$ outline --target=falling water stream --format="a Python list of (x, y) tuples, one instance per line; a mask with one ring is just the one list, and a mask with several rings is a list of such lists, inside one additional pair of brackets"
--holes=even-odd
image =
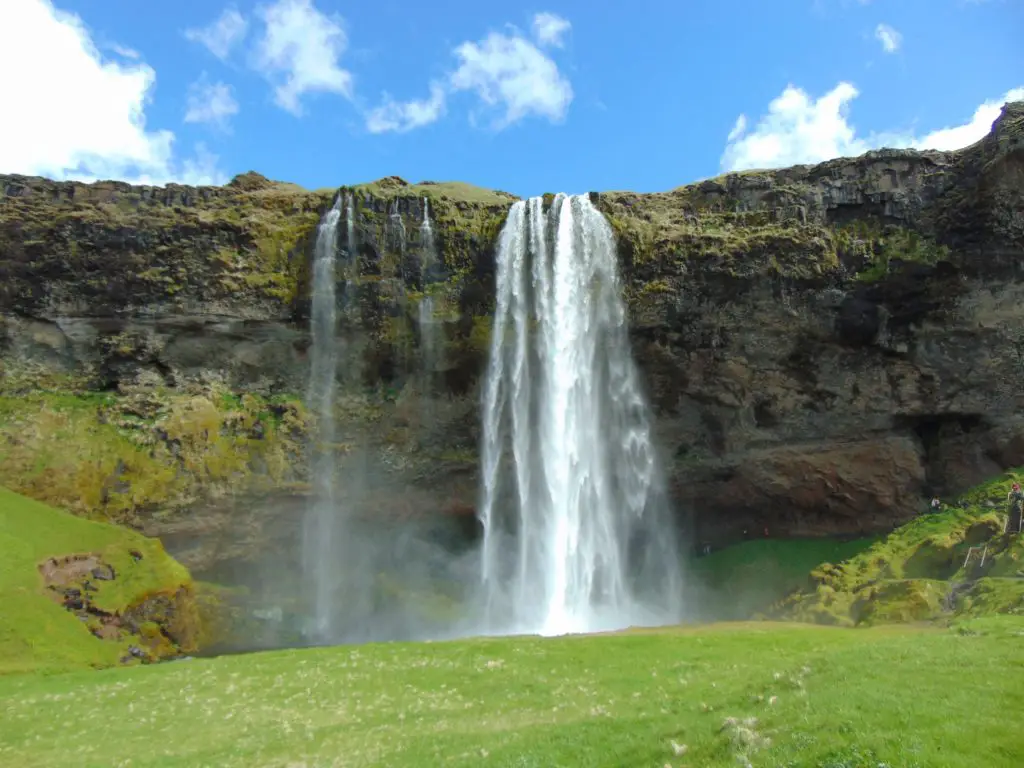
[(307, 633), (314, 640), (326, 641), (335, 633), (337, 622), (335, 591), (339, 578), (339, 559), (337, 555), (341, 535), (335, 477), (335, 419), (334, 408), (337, 385), (337, 312), (336, 289), (337, 233), (343, 199), (339, 195), (332, 207), (323, 218), (318, 228), (313, 265), (311, 321), (311, 368), (307, 400), (317, 419), (317, 432), (312, 464), (313, 502), (306, 519), (304, 535), (304, 563), (312, 594), (312, 621)]
[(514, 203), (500, 237), (497, 255), (497, 300), (483, 405), (482, 490), (479, 516), (484, 526), (482, 572), (487, 632), (521, 631), (558, 634), (667, 623), (675, 620), (680, 586), (677, 546), (670, 534), (662, 482), (651, 437), (647, 409), (630, 351), (625, 310), (620, 294), (613, 233), (587, 196), (557, 196), (547, 211), (541, 197)]
[(421, 259), (421, 271), (424, 290), (424, 294), (419, 303), (417, 321), (420, 339), (422, 381), (421, 386), (421, 395), (425, 395), (429, 389), (430, 380), (438, 364), (439, 341), (439, 329), (435, 314), (434, 298), (429, 292), (428, 280), (437, 271), (439, 258), (430, 217), (430, 212), (428, 198), (423, 198), (423, 216), (420, 228), (420, 240), (422, 248)]

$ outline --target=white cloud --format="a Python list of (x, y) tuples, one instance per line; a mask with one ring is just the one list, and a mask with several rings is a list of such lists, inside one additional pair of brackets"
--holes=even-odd
[(35, 66), (15, 67), (8, 65), (0, 70), (0, 103), (18, 106), (18, 114), (0, 121), (0, 171), (67, 179), (116, 179), (155, 184), (176, 181), (187, 183), (221, 182), (225, 178), (216, 168), (216, 158), (199, 146), (197, 158), (180, 163), (173, 155), (174, 134), (166, 130), (147, 131), (145, 111), (157, 75), (142, 60), (125, 63), (104, 58), (93, 41), (89, 31), (76, 15), (56, 10), (49, 0), (4, 0), (0, 2), (0, 47), (8, 62), (39, 62), (39, 51), (45, 51), (45, 61)]
[(210, 83), (205, 72), (200, 78), (189, 86), (185, 122), (198, 123), (210, 123), (224, 130), (228, 130), (230, 117), (238, 113), (239, 107), (234, 97), (231, 86), (222, 82)]
[(1004, 103), (1024, 100), (1024, 87), (1019, 87), (1009, 91), (999, 98), (986, 101), (976, 109), (970, 121), (962, 125), (944, 128), (929, 133), (921, 139), (912, 141), (910, 145), (919, 149), (953, 150), (968, 146), (982, 139), (991, 129), (993, 123), (1000, 113)]
[(316, 9), (311, 0), (278, 0), (271, 5), (258, 8), (257, 13), (265, 24), (265, 30), (254, 51), (253, 66), (274, 86), (275, 102), (284, 109), (298, 116), (302, 114), (301, 98), (307, 93), (318, 92), (334, 93), (348, 98), (352, 97), (352, 74), (339, 66), (339, 60), (348, 45), (342, 18), (335, 15), (328, 16)]
[(727, 138), (721, 163), (723, 170), (741, 170), (759, 168), (772, 168), (819, 162), (837, 157), (858, 155), (870, 149), (885, 147), (952, 150), (972, 144), (987, 135), (1004, 102), (1024, 99), (1024, 87), (1014, 89), (995, 99), (987, 101), (977, 108), (971, 120), (964, 124), (930, 132), (921, 137), (905, 131), (890, 131), (859, 136), (848, 120), (849, 104), (859, 93), (851, 83), (842, 82), (823, 96), (813, 101), (804, 90), (791, 85), (769, 104), (768, 111), (749, 132), (746, 117), (742, 114)]
[(727, 137), (727, 142), (730, 142), (740, 136), (746, 131), (747, 121), (745, 114), (741, 114), (737, 119), (733, 127)]
[(445, 112), (446, 93), (442, 84), (432, 83), (430, 89), (430, 98), (396, 103), (388, 94), (384, 94), (383, 103), (369, 112), (366, 118), (366, 126), (369, 133), (406, 132), (435, 122)]
[(532, 24), (534, 37), (540, 45), (550, 45), (558, 47), (563, 47), (563, 36), (571, 27), (570, 21), (549, 12), (540, 12), (534, 16)]
[(141, 58), (139, 52), (131, 48), (114, 44), (109, 46), (111, 51), (116, 54), (123, 57), (135, 60)]
[(879, 23), (875, 30), (875, 37), (881, 44), (886, 53), (894, 53), (900, 48), (902, 41), (902, 35), (895, 28), (883, 23)]
[(222, 60), (227, 59), (233, 47), (244, 39), (248, 29), (248, 22), (237, 9), (230, 7), (224, 10), (219, 18), (204, 28), (193, 28), (185, 31), (186, 38), (204, 45), (213, 55)]
[(805, 91), (790, 85), (769, 104), (767, 116), (762, 117), (751, 133), (747, 133), (747, 119), (742, 115), (729, 135), (722, 165), (729, 170), (784, 166), (817, 161), (839, 156), (861, 153), (868, 148), (854, 134), (854, 130), (846, 121), (847, 104), (859, 94), (851, 83), (843, 82), (814, 102)]
[[(563, 75), (554, 61), (513, 27), (508, 34), (492, 33), (478, 42), (464, 42), (453, 50), (460, 64), (443, 82), (432, 83), (430, 98), (397, 103), (385, 93), (382, 104), (366, 114), (366, 127), (372, 133), (407, 131), (434, 122), (444, 114), (448, 94), (461, 91), (472, 92), (488, 107), (500, 112), (491, 125), (500, 130), (532, 114), (557, 122), (563, 121), (574, 95), (570, 82)], [(569, 27), (569, 23), (552, 14), (541, 13), (534, 16), (534, 32), (538, 40), (560, 46), (560, 37)]]
[(472, 91), (488, 106), (503, 109), (504, 115), (494, 121), (494, 127), (500, 129), (518, 121), (531, 114), (545, 117), (554, 122), (563, 121), (573, 97), (572, 85), (562, 74), (554, 61), (517, 33), (510, 34), (492, 33), (479, 42), (465, 42), (454, 50), (461, 63), (451, 76), (450, 85), (453, 90)]

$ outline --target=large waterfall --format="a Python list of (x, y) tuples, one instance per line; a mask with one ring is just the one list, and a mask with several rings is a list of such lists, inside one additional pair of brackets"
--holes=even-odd
[(337, 326), (336, 273), (337, 234), (342, 202), (340, 194), (333, 206), (323, 218), (318, 228), (313, 265), (311, 321), (311, 368), (307, 400), (317, 419), (318, 429), (313, 454), (312, 476), (314, 497), (312, 506), (307, 515), (304, 536), (304, 564), (312, 595), (312, 625), (307, 633), (315, 640), (328, 640), (336, 631), (337, 615), (335, 593), (340, 576), (338, 550), (340, 541), (338, 501), (336, 492), (334, 443), (336, 419), (334, 410), (338, 361), (337, 354)]
[(497, 299), (483, 407), (482, 490), (480, 517), (484, 527), (482, 570), (488, 632), (520, 631), (557, 634), (666, 623), (677, 620), (680, 588), (679, 559), (649, 426), (647, 408), (631, 355), (612, 230), (587, 196), (556, 196), (547, 212), (542, 197), (514, 204), (500, 237), (497, 256)]

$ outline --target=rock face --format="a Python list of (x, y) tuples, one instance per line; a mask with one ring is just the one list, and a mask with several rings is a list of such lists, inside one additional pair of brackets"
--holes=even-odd
[(883, 530), (921, 510), (926, 494), (954, 494), (1007, 467), (1024, 464), (1024, 284), (1024, 104), (1008, 105), (986, 140), (956, 153), (883, 151), (809, 167), (731, 175), (662, 195), (602, 194), (603, 207), (621, 234), (634, 311), (635, 352), (646, 368), (666, 448), (675, 456), (673, 475), (679, 499), (692, 510), (696, 540), (714, 543), (745, 535), (808, 535)]
[[(982, 142), (955, 153), (886, 150), (814, 166), (731, 174), (661, 194), (603, 193), (593, 196), (617, 232), (636, 355), (645, 375), (679, 513), (696, 547), (752, 536), (817, 535), (885, 530), (918, 512), (929, 493), (952, 494), (1003, 468), (1024, 463), (1024, 104), (1010, 104)], [(303, 394), (308, 363), (309, 262), (317, 223), (336, 191), (310, 192), (249, 173), (223, 188), (135, 187), (111, 182), (89, 185), (0, 176), (0, 357), (7, 391), (39, 384), (108, 389), (144, 381), (170, 388), (206, 378), (265, 396)], [(342, 313), (346, 348), (342, 406), (349, 445), (364, 440), (376, 480), (363, 505), (366, 514), (473, 515), (479, 381), (485, 361), (494, 288), (493, 246), (513, 197), (459, 184), (409, 184), (393, 178), (341, 191), (354, 201), (356, 248), (338, 294), (355, 297)], [(418, 305), (427, 295), (435, 300), (442, 354), (425, 371)], [(429, 200), (440, 264), (425, 270), (420, 225)]]

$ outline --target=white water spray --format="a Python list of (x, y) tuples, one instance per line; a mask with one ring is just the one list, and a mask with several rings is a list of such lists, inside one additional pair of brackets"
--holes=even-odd
[(651, 436), (646, 405), (630, 353), (624, 304), (621, 300), (613, 232), (587, 196), (558, 195), (545, 213), (541, 197), (514, 204), (501, 234), (497, 254), (497, 300), (483, 405), (482, 490), (480, 517), (485, 529), (481, 569), (487, 614), (485, 631), (560, 634), (669, 623), (678, 619), (681, 586), (678, 551)]
[(304, 563), (313, 598), (311, 635), (314, 640), (327, 641), (336, 630), (335, 592), (340, 578), (336, 553), (339, 540), (342, 535), (340, 513), (336, 496), (334, 459), (335, 425), (334, 405), (337, 386), (337, 329), (336, 272), (337, 232), (341, 211), (341, 195), (318, 226), (313, 266), (311, 321), (312, 346), (308, 401), (312, 411), (317, 415), (317, 443), (313, 449), (312, 479), (314, 496), (312, 506), (307, 515), (304, 536)]

